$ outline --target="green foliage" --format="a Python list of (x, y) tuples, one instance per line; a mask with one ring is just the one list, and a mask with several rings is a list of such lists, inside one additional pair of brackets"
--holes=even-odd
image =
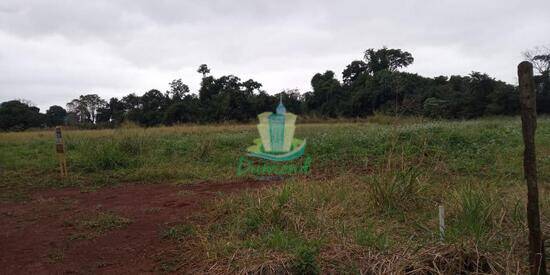
[(12, 100), (0, 104), (0, 130), (14, 131), (18, 131), (27, 129), (33, 127), (41, 127), (45, 122), (45, 116), (39, 113), (39, 108), (30, 106), (26, 103), (22, 102), (18, 100)]
[(320, 274), (320, 269), (317, 260), (319, 249), (314, 245), (308, 244), (304, 244), (306, 245), (299, 246), (296, 250), (292, 264), (294, 269), (297, 274)]
[(54, 105), (53, 104), (46, 112), (46, 123), (49, 127), (53, 127), (57, 126), (64, 125), (67, 114), (66, 110), (60, 106)]
[(419, 182), (419, 174), (417, 170), (411, 167), (409, 169), (395, 173), (379, 175), (373, 178), (372, 185), (372, 191), (374, 202), (377, 208), (389, 214), (401, 211), (413, 210), (417, 204), (421, 199), (421, 188)]
[(75, 150), (79, 153), (72, 158), (75, 160), (76, 168), (79, 168), (86, 172), (102, 171), (107, 170), (115, 170), (130, 167), (139, 163), (139, 159), (135, 158), (136, 154), (137, 146), (127, 139), (123, 139), (122, 141), (110, 140), (99, 143), (93, 142), (89, 140), (84, 140), (80, 141), (74, 145)]
[[(89, 94), (85, 95), (82, 95), (78, 98), (73, 100), (67, 104), (67, 108), (71, 115), (72, 121), (68, 121), (69, 124), (73, 124), (77, 123), (84, 124), (93, 124), (97, 123), (98, 116), (98, 112), (105, 109), (107, 102), (96, 94)], [(104, 114), (103, 119), (108, 119)]]
[(467, 185), (457, 190), (453, 195), (454, 200), (457, 205), (457, 210), (451, 224), (451, 234), (454, 236), (473, 236), (476, 240), (480, 240), (482, 238), (488, 233), (492, 226), (492, 220), (493, 210), (495, 206), (491, 193), (482, 188), (477, 188)]
[[(229, 264), (222, 269), (236, 273), (253, 263), (279, 264), (271, 259), (279, 259), (287, 270), (306, 273), (352, 270), (362, 272), (362, 261), (385, 259), (403, 251), (414, 253), (420, 248), (432, 248), (439, 239), (437, 233), (437, 203), (444, 203), (447, 215), (447, 233), (444, 245), (466, 247), (474, 243), (481, 252), (506, 260), (510, 252), (513, 258), (526, 245), (520, 236), (525, 232), (524, 186), (521, 165), (522, 140), (519, 118), (494, 118), (462, 122), (425, 120), (418, 118), (397, 119), (379, 113), (366, 123), (298, 124), (296, 136), (308, 139), (307, 155), (313, 157), (312, 174), (308, 176), (289, 178), (264, 189), (224, 195), (206, 206), (209, 210), (194, 218), (200, 220), (191, 227), (187, 222), (162, 230), (159, 237), (169, 240), (185, 240), (178, 243), (178, 247), (198, 246), (211, 256), (204, 260)], [(0, 199), (8, 201), (32, 198), (30, 191), (46, 187), (76, 186), (87, 192), (99, 186), (124, 182), (155, 183), (226, 182), (251, 180), (235, 176), (237, 160), (258, 133), (254, 125), (187, 126), (148, 128), (131, 127), (115, 130), (65, 131), (70, 178), (59, 179), (52, 132), (0, 133), (0, 162), (3, 178), (0, 182)], [(545, 154), (549, 152), (550, 120), (543, 116), (538, 120), (537, 139), (538, 160), (541, 186), (548, 183), (550, 159)], [(113, 217), (99, 218), (94, 215), (75, 223), (78, 233), (74, 238), (92, 238), (102, 231), (115, 229), (127, 222)], [(547, 190), (541, 188), (541, 206), (545, 214), (550, 208)], [(547, 216), (542, 216), (543, 223), (547, 223)]]
[(161, 237), (164, 239), (180, 241), (195, 234), (195, 230), (193, 226), (189, 224), (180, 224), (173, 226), (163, 231)]
[(376, 73), (385, 70), (390, 71), (394, 71), (400, 68), (408, 66), (413, 63), (414, 59), (410, 53), (399, 49), (388, 49), (386, 46), (381, 49), (376, 50), (371, 48), (365, 51), (364, 56), (366, 63), (366, 68), (369, 73)]
[[(165, 128), (127, 128), (115, 130), (85, 131), (64, 131), (70, 178), (62, 181), (58, 177), (58, 163), (54, 148), (53, 132), (7, 133), (0, 135), (0, 169), (13, 176), (4, 178), (5, 186), (18, 186), (32, 188), (45, 185), (66, 186), (88, 185), (101, 186), (118, 182), (168, 182), (186, 183), (198, 181), (237, 180), (236, 170), (239, 158), (252, 140), (258, 136), (254, 125), (232, 126), (192, 126)], [(408, 159), (413, 159), (421, 165), (417, 170), (425, 165), (438, 168), (437, 175), (451, 177), (456, 174), (486, 178), (500, 177), (503, 183), (511, 183), (522, 178), (521, 161), (522, 140), (518, 119), (490, 119), (466, 122), (424, 122), (420, 119), (397, 119), (379, 114), (367, 123), (311, 124), (298, 124), (296, 136), (308, 139), (306, 154), (312, 157), (312, 175), (321, 174), (336, 177), (351, 171), (359, 171), (365, 182), (379, 187), (380, 201), (384, 200), (384, 192), (396, 195), (397, 191), (386, 191), (390, 186), (396, 190), (407, 185), (393, 182), (403, 180), (380, 171), (386, 171), (387, 167), (374, 173), (362, 173), (376, 166), (384, 167), (390, 158)], [(540, 118), (537, 136), (538, 150), (546, 150), (544, 142), (550, 135), (547, 118)], [(542, 168), (541, 177), (550, 176), (550, 172)], [(541, 166), (550, 163), (547, 158), (540, 158)], [(392, 184), (386, 186), (380, 185), (387, 182)], [(394, 167), (404, 172), (403, 167)], [(10, 190), (13, 194), (21, 192)]]
[(260, 228), (265, 222), (265, 218), (264, 215), (265, 215), (261, 209), (255, 208), (250, 208), (244, 213), (243, 220), (243, 235), (250, 233), (252, 233), (257, 232)]
[(379, 250), (386, 250), (389, 246), (389, 240), (386, 234), (384, 233), (379, 234), (375, 232), (373, 228), (370, 226), (366, 228), (360, 228), (355, 231), (355, 238), (357, 245), (364, 246), (378, 249)]
[(98, 212), (91, 215), (84, 217), (73, 222), (69, 221), (66, 222), (66, 225), (74, 225), (78, 233), (73, 234), (69, 239), (92, 239), (102, 235), (109, 231), (110, 231), (126, 227), (133, 222), (130, 219), (117, 215), (111, 212)]
[[(188, 86), (180, 78), (169, 82), (170, 89), (164, 93), (155, 89), (149, 90), (142, 95), (130, 94), (120, 99), (112, 97), (108, 102), (95, 94), (83, 95), (67, 103), (68, 113), (59, 106), (53, 106), (47, 111), (47, 119), (32, 107), (15, 107), (17, 101), (5, 102), (4, 110), (0, 109), (0, 130), (20, 130), (46, 124), (51, 126), (63, 123), (74, 126), (95, 128), (109, 126), (118, 126), (124, 121), (131, 121), (147, 127), (164, 124), (219, 122), (233, 121), (246, 122), (253, 121), (260, 112), (273, 111), (280, 97), (290, 111), (297, 114), (320, 118), (365, 117), (378, 112), (399, 116), (425, 116), (435, 118), (475, 118), (483, 116), (517, 114), (519, 109), (517, 87), (495, 79), (484, 73), (474, 72), (467, 76), (441, 76), (433, 78), (397, 71), (412, 64), (414, 59), (411, 53), (403, 50), (384, 47), (380, 49), (369, 48), (364, 54), (364, 60), (353, 60), (342, 72), (343, 84), (336, 78), (333, 70), (315, 74), (311, 80), (312, 90), (301, 94), (296, 88), (271, 95), (262, 89), (262, 84), (252, 79), (242, 80), (235, 75), (212, 76), (207, 64), (202, 64), (197, 71), (203, 75), (198, 93), (191, 93)], [(537, 104), (539, 113), (550, 113), (550, 72), (543, 71), (534, 78), (538, 88)]]

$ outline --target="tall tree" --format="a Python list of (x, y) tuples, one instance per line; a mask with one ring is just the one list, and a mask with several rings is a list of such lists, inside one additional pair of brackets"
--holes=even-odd
[(116, 98), (111, 98), (105, 107), (98, 110), (97, 121), (100, 122), (109, 122), (115, 125), (119, 124), (124, 120), (125, 116), (125, 107), (124, 102)]
[(90, 115), (91, 121), (92, 123), (96, 123), (97, 115), (97, 110), (106, 106), (107, 102), (101, 98), (96, 94), (90, 94), (86, 95), (80, 96), (80, 101), (87, 109)]
[(202, 74), (203, 76), (203, 78), (207, 76), (206, 75), (210, 73), (210, 70), (206, 64), (201, 64), (198, 69), (197, 72)]
[(356, 81), (358, 77), (367, 72), (367, 68), (368, 68), (367, 64), (364, 62), (359, 60), (355, 60), (350, 63), (345, 69), (342, 73), (343, 79), (344, 84), (349, 85), (355, 81)]
[(148, 126), (153, 126), (162, 123), (163, 113), (168, 106), (169, 99), (159, 91), (154, 89), (145, 93), (141, 98), (141, 102), (142, 106), (141, 111), (141, 115), (139, 121), (142, 124)]
[(52, 105), (46, 112), (46, 122), (47, 126), (52, 127), (65, 124), (64, 123), (67, 115), (67, 111), (63, 108), (62, 107), (57, 105)]
[(384, 48), (376, 50), (371, 48), (365, 51), (364, 56), (367, 66), (368, 71), (373, 74), (383, 70), (388, 70), (391, 72), (393, 72), (400, 68), (406, 67), (413, 63), (414, 59), (410, 53), (399, 49), (390, 49), (386, 47), (382, 47)]
[(143, 106), (142, 102), (141, 97), (135, 94), (136, 93), (132, 93), (122, 98), (120, 102), (122, 104), (124, 111), (124, 118), (130, 121), (136, 122), (137, 124), (141, 120), (142, 114), (142, 110)]
[(537, 100), (537, 113), (550, 113), (550, 47), (546, 46), (540, 46), (530, 50), (524, 52), (524, 57), (532, 63), (538, 74), (534, 76), (535, 86), (536, 84)]
[(314, 75), (311, 81), (311, 84), (313, 91), (311, 95), (307, 96), (307, 100), (306, 104), (309, 110), (316, 110), (319, 115), (334, 117), (340, 114), (340, 110), (338, 108), (338, 104), (341, 98), (342, 92), (340, 83), (334, 76), (334, 72), (330, 71), (327, 71), (322, 74), (318, 73)]
[(524, 57), (532, 63), (534, 68), (538, 71), (538, 73), (542, 75), (546, 72), (550, 72), (550, 47), (546, 46), (540, 46), (530, 50), (528, 50), (523, 53)]
[(74, 99), (70, 102), (66, 104), (69, 111), (75, 114), (79, 117), (79, 122), (82, 123), (88, 122), (93, 124), (96, 123), (98, 109), (106, 107), (107, 102), (101, 98), (96, 94), (88, 94), (86, 95), (81, 95), (78, 99)]
[(82, 123), (91, 122), (90, 115), (87, 109), (84, 104), (79, 100), (81, 99), (73, 99), (73, 100), (67, 103), (66, 106), (70, 117), (75, 119), (74, 123)]
[(0, 104), (0, 130), (8, 130), (15, 131), (24, 130), (33, 127), (40, 127), (45, 124), (45, 116), (39, 113), (39, 108), (29, 105), (18, 100), (12, 100)]
[(169, 83), (170, 89), (167, 93), (168, 93), (168, 95), (172, 101), (181, 101), (185, 96), (190, 91), (188, 86), (187, 85), (183, 83), (182, 79), (175, 79)]
[(181, 101), (174, 102), (164, 111), (163, 118), (163, 123), (167, 125), (171, 125), (177, 123), (182, 123), (195, 122), (199, 121), (200, 117), (200, 104), (197, 97), (188, 95), (184, 97)]

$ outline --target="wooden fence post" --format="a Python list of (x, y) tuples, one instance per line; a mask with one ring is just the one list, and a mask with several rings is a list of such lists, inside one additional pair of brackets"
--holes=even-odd
[(65, 154), (65, 148), (60, 125), (59, 127), (58, 125), (55, 130), (56, 136), (56, 151), (58, 155), (60, 170), (61, 177), (64, 178), (68, 176), (67, 164)]
[(522, 129), (524, 144), (524, 174), (527, 185), (527, 216), (529, 231), (529, 261), (531, 274), (546, 274), (544, 250), (544, 244), (541, 232), (539, 206), (539, 199), (537, 181), (536, 156), (535, 147), (536, 115), (536, 101), (535, 86), (533, 76), (533, 67), (530, 62), (524, 61), (518, 65), (519, 91), (520, 106), (521, 110)]

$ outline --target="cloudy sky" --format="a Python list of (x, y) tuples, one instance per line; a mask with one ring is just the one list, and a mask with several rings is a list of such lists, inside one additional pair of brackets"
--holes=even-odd
[(485, 72), (496, 78), (516, 84), (515, 67), (522, 58), (521, 52), (536, 45), (550, 45), (550, 0), (447, 0), (319, 1), (282, 0), (274, 1), (247, 0), (243, 1), (121, 0), (83, 0), (49, 1), (1, 0), (0, 5), (0, 102), (16, 98), (30, 100), (44, 111), (49, 105), (62, 105), (84, 93), (96, 93), (105, 98), (122, 96), (132, 92), (141, 94), (154, 87), (164, 92), (172, 79), (181, 78), (196, 92), (201, 78), (196, 71), (199, 64), (207, 63), (214, 76), (233, 74), (243, 79), (252, 78), (262, 83), (269, 94), (288, 88), (297, 88), (304, 92), (310, 89), (309, 80), (317, 72), (333, 69), (339, 77), (345, 66), (355, 59), (360, 59), (365, 49), (385, 46), (405, 49), (413, 54), (416, 62), (406, 70), (427, 76), (465, 74), (475, 71)]

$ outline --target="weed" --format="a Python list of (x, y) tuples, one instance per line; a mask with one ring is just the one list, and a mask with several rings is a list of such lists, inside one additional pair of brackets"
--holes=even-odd
[(162, 239), (166, 239), (180, 241), (195, 234), (195, 230), (193, 226), (189, 224), (180, 224), (171, 227), (163, 231), (161, 235)]
[(57, 248), (52, 250), (47, 254), (48, 262), (51, 263), (58, 263), (63, 261), (64, 259), (64, 253), (63, 249)]
[(470, 185), (466, 186), (461, 188), (454, 193), (454, 199), (457, 206), (455, 216), (452, 221), (451, 233), (456, 237), (465, 236), (471, 236), (478, 240), (488, 233), (492, 225), (492, 216), (494, 205), (491, 193), (481, 188), (475, 188)]
[(106, 212), (100, 212), (92, 218), (82, 221), (82, 225), (86, 228), (101, 233), (103, 233), (110, 230), (117, 229), (121, 228), (131, 223), (129, 219), (122, 217), (112, 213)]
[(365, 228), (360, 228), (355, 231), (355, 240), (358, 245), (363, 246), (375, 248), (379, 250), (383, 250), (387, 249), (389, 245), (389, 241), (387, 235), (383, 233), (382, 234), (378, 234), (374, 231), (372, 227)]
[(517, 227), (522, 228), (526, 226), (526, 215), (524, 207), (524, 202), (523, 201), (518, 199), (515, 204), (512, 210), (511, 216), (513, 224)]
[(387, 172), (374, 177), (372, 183), (372, 195), (375, 205), (384, 212), (390, 214), (400, 211), (404, 211), (413, 209), (421, 198), (420, 194), (422, 190), (419, 183), (418, 171), (414, 168), (410, 168), (393, 174)]
[(250, 208), (245, 211), (243, 219), (243, 235), (249, 233), (253, 233), (258, 231), (261, 225), (265, 223), (264, 215), (262, 210), (258, 208)]
[[(396, 118), (377, 115), (359, 123), (299, 124), (295, 134), (308, 140), (306, 153), (315, 159), (310, 176), (287, 180), (283, 185), (252, 192), (219, 195), (221, 201), (208, 205), (209, 211), (198, 218), (207, 220), (207, 225), (190, 228), (174, 226), (159, 234), (169, 239), (184, 239), (203, 246), (208, 264), (205, 273), (213, 266), (226, 273), (237, 272), (251, 263), (261, 263), (276, 258), (298, 273), (330, 272), (334, 270), (355, 270), (359, 273), (404, 273), (403, 266), (414, 266), (408, 259), (427, 264), (417, 270), (437, 270), (431, 264), (438, 258), (440, 270), (453, 270), (477, 253), (499, 266), (518, 266), (518, 270), (499, 271), (503, 273), (525, 273), (524, 240), (517, 235), (525, 228), (525, 203), (516, 196), (500, 196), (495, 200), (496, 194), (523, 194), (521, 159), (522, 144), (520, 120), (516, 118), (491, 118), (468, 121), (427, 121), (417, 118)], [(59, 188), (65, 186), (75, 186), (84, 190), (92, 190), (121, 182), (176, 183), (233, 181), (237, 179), (235, 171), (238, 158), (244, 154), (246, 146), (258, 135), (254, 125), (221, 125), (209, 126), (188, 125), (172, 127), (144, 128), (132, 127), (113, 130), (65, 131), (70, 179), (60, 180), (52, 132), (0, 133), (0, 200), (30, 200), (29, 192), (41, 188)], [(537, 140), (541, 186), (541, 213), (548, 213), (550, 202), (545, 180), (550, 174), (550, 158), (546, 157), (550, 151), (550, 118), (542, 117), (538, 119)], [(73, 224), (78, 231), (74, 238), (92, 238), (104, 232), (125, 226), (129, 221), (110, 212), (83, 218)], [(460, 245), (460, 249), (433, 246), (437, 228), (437, 212), (431, 203), (435, 198), (445, 204), (447, 219), (446, 243)], [(400, 253), (394, 251), (415, 251), (422, 246), (430, 256)], [(542, 228), (548, 228), (548, 215), (541, 215)], [(322, 254), (319, 244), (309, 240), (323, 240)], [(179, 195), (192, 196), (191, 192), (182, 191)], [(172, 270), (171, 263), (165, 261), (167, 270)], [(156, 209), (147, 209), (146, 213), (155, 213)], [(491, 216), (499, 213), (498, 219)]]
[(293, 268), (297, 274), (320, 274), (320, 268), (317, 259), (319, 251), (319, 248), (314, 244), (305, 243), (297, 248), (295, 252), (293, 262), (292, 264)]
[(118, 229), (123, 228), (130, 224), (131, 220), (127, 218), (122, 217), (110, 212), (99, 212), (92, 215), (75, 221), (76, 222), (69, 221), (65, 221), (65, 226), (75, 226), (78, 232), (70, 236), (70, 240), (83, 239), (92, 239), (104, 234), (109, 231)]

